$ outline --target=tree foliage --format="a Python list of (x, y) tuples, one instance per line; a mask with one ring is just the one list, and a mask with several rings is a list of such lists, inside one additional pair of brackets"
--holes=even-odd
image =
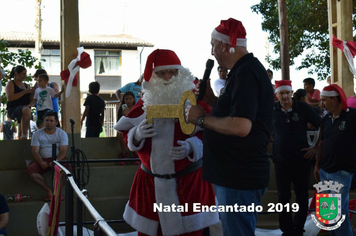
[[(301, 64), (296, 66), (298, 70), (306, 68), (309, 74), (316, 74), (319, 80), (325, 79), (330, 73), (329, 33), (328, 21), (327, 0), (286, 0), (287, 10), (290, 65), (294, 65), (294, 61), (298, 56), (302, 56)], [(269, 33), (269, 41), (274, 45), (273, 50), (275, 56), (268, 56), (267, 60), (273, 68), (277, 70), (281, 68), (280, 49), (280, 37), (278, 11), (278, 1), (274, 0), (261, 0), (260, 3), (251, 7), (252, 11), (263, 16), (262, 29)], [(355, 15), (356, 11), (356, 0), (353, 0), (353, 25), (356, 26), (356, 19)]]
[[(22, 65), (22, 66), (26, 67), (27, 70), (33, 68), (37, 69), (41, 68), (41, 64), (39, 60), (32, 55), (31, 51), (28, 50), (18, 49), (17, 52), (13, 52), (9, 51), (8, 47), (8, 43), (4, 40), (0, 38), (0, 54), (1, 66), (5, 71), (5, 77), (10, 74), (12, 68), (18, 65)], [(6, 104), (7, 100), (4, 91), (1, 95), (1, 103)], [(32, 83), (33, 79), (30, 74), (28, 74), (26, 80), (26, 81)], [(1, 82), (2, 86), (6, 86), (7, 81), (6, 77), (5, 79), (1, 79)]]

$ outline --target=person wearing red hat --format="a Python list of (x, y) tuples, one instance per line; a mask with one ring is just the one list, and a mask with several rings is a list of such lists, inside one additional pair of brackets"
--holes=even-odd
[[(334, 181), (343, 185), (339, 193), (341, 193), (341, 203), (342, 213), (346, 216), (344, 221), (340, 227), (330, 232), (330, 235), (348, 236), (353, 234), (348, 214), (349, 204), (349, 191), (353, 176), (356, 172), (356, 109), (350, 108), (347, 107), (347, 102), (345, 93), (337, 84), (331, 84), (323, 89), (321, 93), (321, 100), (328, 113), (323, 119), (319, 134), (320, 138), (320, 142), (319, 147), (314, 174), (317, 181)], [(331, 191), (331, 193), (336, 193), (335, 191)]]
[[(246, 48), (247, 42), (245, 29), (241, 21), (232, 18), (222, 21), (212, 32), (211, 37), (212, 53), (218, 62), (220, 67), (230, 70), (225, 87), (216, 102), (210, 115), (206, 114), (200, 106), (192, 106), (186, 111), (189, 122), (204, 127), (203, 179), (214, 184), (216, 196), (220, 207), (237, 204), (241, 206), (260, 205), (261, 198), (268, 186), (269, 178), (269, 156), (267, 152), (267, 146), (271, 137), (273, 114), (274, 95), (270, 80), (264, 67)], [(257, 218), (257, 211), (249, 212), (235, 212), (220, 212), (221, 221), (224, 235), (254, 235)], [(207, 85), (206, 95), (211, 95), (211, 88)], [(207, 102), (215, 99), (207, 98)]]
[(306, 221), (308, 209), (308, 190), (311, 165), (311, 159), (315, 156), (307, 155), (309, 146), (307, 138), (308, 123), (311, 123), (317, 129), (320, 125), (322, 119), (311, 106), (304, 102), (298, 101), (292, 97), (293, 92), (290, 80), (275, 81), (275, 92), (278, 100), (275, 104), (273, 124), (273, 160), (275, 168), (275, 173), (278, 192), (278, 202), (284, 205), (290, 205), (291, 195), (291, 185), (293, 184), (296, 197), (296, 202), (299, 206), (298, 212), (294, 212), (294, 220), (292, 213), (284, 208), (284, 212), (279, 213), (279, 224), (284, 236), (302, 236), (304, 232), (304, 225)]
[[(131, 151), (137, 151), (138, 155), (142, 162), (141, 166), (138, 170), (132, 186), (129, 200), (124, 213), (124, 220), (138, 231), (140, 235), (202, 235), (203, 229), (219, 222), (218, 212), (208, 212), (194, 211), (194, 203), (209, 206), (215, 206), (215, 195), (211, 184), (202, 180), (202, 135), (199, 128), (191, 135), (183, 134), (177, 118), (154, 118), (153, 123), (147, 124), (146, 113), (147, 107), (153, 105), (162, 105), (179, 104), (183, 92), (194, 89), (194, 77), (189, 70), (181, 66), (181, 62), (175, 53), (170, 50), (157, 49), (150, 54), (147, 60), (144, 73), (143, 96), (125, 118), (123, 116), (113, 128), (122, 132), (127, 140), (128, 146)], [(205, 106), (209, 114), (209, 106)]]

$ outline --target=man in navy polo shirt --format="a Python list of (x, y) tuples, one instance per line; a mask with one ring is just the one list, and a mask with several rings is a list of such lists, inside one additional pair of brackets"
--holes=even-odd
[(352, 178), (356, 170), (356, 109), (351, 108), (347, 108), (347, 101), (344, 91), (335, 83), (324, 88), (321, 94), (321, 100), (328, 113), (323, 119), (320, 131), (320, 143), (314, 173), (317, 181), (322, 180), (335, 181), (343, 185), (340, 192), (341, 194), (342, 214), (346, 214), (346, 218), (339, 228), (330, 232), (330, 235), (350, 236), (353, 235), (348, 214), (349, 198), (349, 191)]
[(279, 224), (284, 236), (302, 236), (304, 232), (304, 225), (307, 217), (308, 207), (308, 187), (310, 172), (312, 155), (306, 155), (307, 151), (305, 149), (309, 147), (307, 139), (307, 126), (309, 122), (317, 129), (320, 125), (322, 119), (311, 106), (304, 102), (298, 101), (292, 98), (292, 88), (290, 80), (275, 81), (275, 92), (278, 100), (275, 104), (273, 127), (273, 161), (275, 166), (276, 180), (278, 192), (278, 202), (285, 205), (290, 203), (291, 195), (291, 186), (293, 182), (296, 198), (296, 202), (299, 206), (299, 211), (295, 213), (293, 220), (292, 213), (287, 211), (284, 207), (284, 211), (279, 214)]
[[(270, 80), (264, 67), (246, 48), (246, 30), (240, 21), (231, 18), (227, 20), (222, 20), (219, 26), (214, 29), (211, 36), (212, 53), (222, 68), (226, 68), (230, 70), (225, 87), (219, 97), (210, 115), (206, 115), (202, 107), (194, 105), (187, 109), (187, 117), (189, 122), (204, 127), (203, 136), (204, 143), (203, 148), (203, 180), (213, 183), (219, 206), (232, 206), (236, 204), (240, 206), (260, 205), (261, 197), (265, 192), (269, 182), (269, 157), (267, 153), (267, 146), (269, 142), (272, 128), (274, 96)], [(257, 211), (251, 212), (220, 212), (221, 221), (224, 235), (254, 235), (257, 218)], [(211, 89), (208, 85), (205, 95), (211, 95)], [(213, 100), (207, 98), (208, 102)]]

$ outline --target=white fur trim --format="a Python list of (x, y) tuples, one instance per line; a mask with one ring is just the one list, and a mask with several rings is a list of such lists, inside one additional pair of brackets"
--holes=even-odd
[(327, 91), (323, 90), (320, 94), (322, 96), (331, 97), (340, 96), (340, 94), (336, 91), (335, 90), (331, 91)]
[(125, 209), (123, 217), (126, 222), (131, 226), (140, 232), (151, 236), (156, 236), (158, 231), (159, 223), (158, 221), (155, 221), (142, 216), (138, 214), (137, 213), (134, 209), (130, 207), (128, 203), (127, 202)]
[(292, 91), (292, 87), (287, 85), (282, 85), (284, 86), (280, 86), (276, 88), (275, 89), (275, 93), (277, 93), (283, 90)]
[(187, 216), (183, 217), (183, 222), (185, 229), (185, 233), (193, 232), (207, 227), (211, 225), (213, 225), (219, 222), (219, 214), (216, 212), (200, 212), (200, 213)]
[(211, 37), (219, 41), (223, 41), (221, 42), (228, 44), (232, 46), (238, 46), (247, 47), (247, 39), (245, 38), (237, 38), (236, 41), (236, 45), (231, 45), (230, 37), (217, 31), (218, 30), (214, 29), (211, 35)]
[(192, 137), (185, 140), (187, 142), (190, 144), (193, 150), (193, 158), (191, 158), (188, 154), (188, 159), (193, 162), (195, 162), (202, 158), (203, 154), (203, 144), (201, 140), (198, 137), (194, 136), (196, 137)]
[[(178, 234), (182, 234), (197, 231), (207, 227), (211, 225), (217, 224), (219, 221), (219, 216), (217, 212), (202, 212), (195, 214), (178, 218), (178, 221), (182, 223), (182, 228), (178, 229)], [(123, 217), (126, 222), (131, 226), (140, 232), (149, 235), (153, 236), (157, 235), (158, 228), (159, 226), (159, 222), (149, 219), (140, 215), (132, 208), (127, 204), (125, 210)], [(176, 222), (172, 221), (169, 227), (171, 227), (168, 234), (162, 233), (165, 235), (174, 235), (174, 231), (173, 233), (172, 230), (177, 228)], [(173, 213), (164, 213), (161, 215), (165, 214), (164, 218), (168, 218)]]
[(154, 124), (153, 126), (157, 133), (157, 135), (152, 138), (152, 144), (150, 156), (150, 165), (152, 173), (164, 175), (162, 174), (171, 174), (175, 173), (175, 169), (174, 160), (169, 156), (170, 151), (174, 144), (174, 137), (175, 125), (176, 119), (172, 118), (158, 118), (153, 120)]
[(145, 139), (143, 139), (137, 147), (134, 143), (134, 136), (135, 132), (138, 127), (139, 126), (137, 126), (133, 127), (133, 128), (129, 130), (127, 137), (127, 145), (130, 151), (138, 151), (142, 149), (144, 145), (145, 141)]
[(115, 124), (113, 128), (118, 131), (125, 131), (129, 130), (134, 127), (139, 125), (146, 117), (146, 112), (144, 112), (141, 116), (133, 118), (122, 116), (119, 121)]
[[(163, 205), (167, 205), (171, 206), (172, 204), (179, 205), (179, 198), (177, 194), (176, 178), (171, 179), (155, 178), (155, 194), (157, 203), (162, 203)], [(158, 212), (159, 217), (163, 235), (178, 235), (184, 233), (184, 226), (182, 221), (181, 212)]]
[(162, 70), (175, 69), (179, 69), (184, 68), (180, 65), (166, 65), (162, 66), (158, 66), (154, 68), (153, 72), (161, 71)]
[[(158, 212), (162, 230), (163, 235), (178, 235), (182, 234), (196, 231), (217, 223), (219, 221), (219, 217), (217, 212), (200, 212), (200, 213), (182, 217), (180, 212), (176, 212)], [(165, 205), (170, 205), (174, 204), (179, 205), (179, 199), (177, 194), (176, 179), (169, 179), (155, 178), (155, 185), (156, 201)]]

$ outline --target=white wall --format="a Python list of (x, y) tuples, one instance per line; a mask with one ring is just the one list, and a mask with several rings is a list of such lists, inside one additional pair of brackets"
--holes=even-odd
[[(128, 83), (132, 82), (136, 82), (140, 76), (139, 51), (137, 50), (122, 50), (122, 67), (121, 74), (122, 78), (121, 85), (123, 86)], [(80, 89), (81, 93), (87, 93), (89, 84), (95, 80), (94, 54), (94, 49), (84, 49), (89, 54), (92, 61), (92, 66), (88, 68), (84, 69), (80, 69)], [(17, 52), (18, 48), (9, 48), (9, 52)], [(36, 70), (32, 69), (27, 72), (33, 74), (34, 74)], [(34, 48), (29, 48), (29, 49), (34, 56)], [(114, 91), (120, 88), (113, 88)], [(142, 65), (143, 70), (145, 65)], [(26, 49), (25, 47), (20, 49)]]
[(94, 56), (94, 50), (92, 49), (85, 49), (85, 52), (89, 54), (92, 61), (92, 65), (89, 67), (85, 69), (80, 69), (80, 89), (81, 93), (85, 93), (88, 92), (90, 83), (95, 81), (95, 75)]
[(140, 75), (139, 53), (140, 52), (136, 50), (134, 50), (122, 50), (122, 78), (121, 85), (123, 86), (131, 82), (135, 82), (139, 79)]

